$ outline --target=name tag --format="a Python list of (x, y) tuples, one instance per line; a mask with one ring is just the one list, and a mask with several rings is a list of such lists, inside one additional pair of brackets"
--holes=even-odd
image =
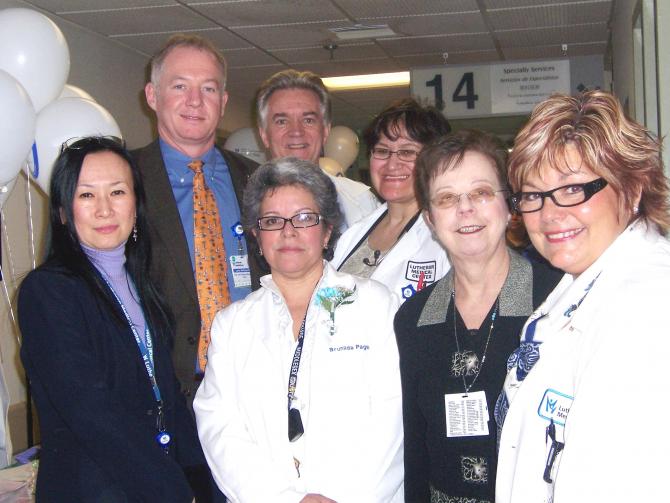
[(553, 420), (554, 423), (564, 426), (573, 401), (573, 397), (552, 389), (547, 389), (545, 392), (538, 408), (538, 415), (543, 418), (549, 420)]
[(251, 286), (251, 277), (248, 262), (248, 257), (245, 253), (244, 255), (230, 255), (230, 270), (232, 274), (234, 285), (236, 287), (246, 287)]
[(489, 414), (485, 391), (477, 391), (479, 392), (448, 394), (445, 395), (446, 429), (447, 437), (489, 436), (489, 431), (488, 426)]

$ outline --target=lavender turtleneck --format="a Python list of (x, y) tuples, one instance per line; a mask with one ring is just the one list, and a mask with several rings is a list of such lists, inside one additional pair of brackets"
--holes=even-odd
[(125, 266), (126, 259), (125, 254), (125, 241), (118, 247), (111, 250), (102, 250), (91, 248), (83, 244), (81, 246), (87, 256), (99, 272), (105, 277), (112, 287), (114, 291), (125, 307), (139, 336), (145, 341), (145, 331), (146, 323), (142, 309), (138, 301), (139, 297), (133, 284), (130, 278), (127, 274)]

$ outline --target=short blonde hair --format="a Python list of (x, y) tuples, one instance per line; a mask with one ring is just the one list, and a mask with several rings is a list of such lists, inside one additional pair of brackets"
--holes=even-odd
[(209, 40), (198, 35), (180, 33), (171, 36), (157, 53), (150, 60), (151, 82), (157, 87), (162, 71), (163, 64), (166, 58), (174, 49), (181, 48), (188, 48), (202, 51), (211, 54), (215, 59), (220, 68), (222, 75), (222, 90), (225, 90), (227, 75), (227, 64), (223, 53)]
[(514, 191), (519, 191), (525, 180), (532, 174), (539, 174), (541, 166), (547, 164), (560, 171), (570, 170), (565, 162), (566, 148), (573, 147), (580, 156), (584, 164), (598, 176), (604, 178), (616, 193), (623, 209), (633, 214), (637, 195), (641, 195), (638, 211), (639, 218), (657, 225), (664, 234), (670, 227), (670, 206), (668, 202), (669, 189), (660, 154), (661, 142), (642, 126), (626, 117), (619, 102), (612, 94), (602, 91), (588, 91), (573, 97), (557, 93), (539, 104), (534, 110), (529, 121), (517, 135), (508, 166), (510, 183)]

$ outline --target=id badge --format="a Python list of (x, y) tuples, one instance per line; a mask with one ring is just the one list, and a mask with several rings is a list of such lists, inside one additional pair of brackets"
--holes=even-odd
[(478, 392), (447, 394), (445, 396), (446, 428), (447, 437), (489, 436), (488, 422), (489, 420), (489, 414), (485, 391), (476, 391)]
[(245, 254), (241, 255), (230, 255), (230, 270), (232, 273), (233, 281), (235, 287), (246, 287), (251, 286), (251, 277), (248, 262), (248, 255)]

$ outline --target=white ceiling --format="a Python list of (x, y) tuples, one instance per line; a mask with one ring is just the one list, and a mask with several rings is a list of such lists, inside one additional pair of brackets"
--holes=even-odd
[[(195, 0), (27, 0), (31, 4), (95, 32), (148, 56), (154, 53), (171, 33), (195, 32), (210, 39), (223, 50), (229, 62), (228, 91), (238, 99), (251, 99), (259, 83), (275, 72), (287, 68), (313, 71), (323, 76), (332, 76), (408, 70), (415, 67), (444, 65), (443, 53), (448, 53), (448, 64), (493, 62), (524, 59), (545, 59), (565, 56), (560, 44), (568, 44), (568, 56), (605, 55), (613, 0), (240, 0), (199, 1)], [(409, 95), (407, 89), (339, 92), (334, 97), (334, 123), (357, 128), (363, 127), (375, 113), (392, 100)], [(333, 59), (323, 46), (336, 38), (329, 28), (352, 26), (358, 24), (386, 24), (398, 34), (394, 37), (354, 41), (338, 41)]]

